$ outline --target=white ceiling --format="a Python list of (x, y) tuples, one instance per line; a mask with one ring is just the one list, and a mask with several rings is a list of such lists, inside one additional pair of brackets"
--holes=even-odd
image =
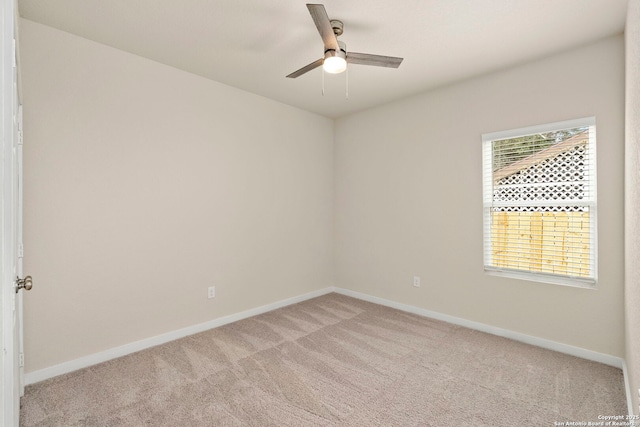
[(359, 65), (349, 66), (348, 99), (345, 98), (345, 75), (325, 75), (325, 95), (322, 95), (322, 70), (318, 68), (296, 79), (287, 79), (286, 75), (321, 57), (323, 53), (322, 41), (303, 0), (19, 0), (19, 10), (22, 17), (272, 99), (333, 118), (341, 116), (459, 80), (555, 53), (623, 32), (628, 0), (378, 0), (323, 0), (329, 18), (344, 21), (344, 34), (339, 38), (353, 51), (405, 58), (399, 70)]

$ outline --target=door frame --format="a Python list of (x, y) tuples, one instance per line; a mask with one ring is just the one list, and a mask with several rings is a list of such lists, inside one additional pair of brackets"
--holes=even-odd
[(15, 291), (15, 279), (18, 272), (17, 248), (18, 236), (18, 174), (20, 169), (17, 165), (18, 160), (18, 108), (19, 100), (17, 70), (17, 39), (16, 35), (17, 9), (16, 0), (0, 0), (0, 19), (2, 24), (0, 34), (0, 75), (2, 112), (0, 130), (0, 176), (1, 180), (0, 191), (0, 230), (2, 237), (0, 243), (0, 324), (2, 351), (0, 351), (1, 368), (0, 383), (0, 423), (5, 426), (18, 426), (19, 415), (20, 381), (19, 357), (20, 341), (17, 329), (19, 325), (19, 300)]

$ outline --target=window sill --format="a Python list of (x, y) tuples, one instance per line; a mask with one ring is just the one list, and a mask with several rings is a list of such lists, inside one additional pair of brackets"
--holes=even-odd
[(544, 283), (580, 288), (584, 289), (597, 290), (597, 283), (596, 279), (560, 276), (542, 273), (516, 271), (512, 270), (504, 270), (489, 268), (485, 267), (485, 273), (494, 276), (504, 277), (530, 281)]

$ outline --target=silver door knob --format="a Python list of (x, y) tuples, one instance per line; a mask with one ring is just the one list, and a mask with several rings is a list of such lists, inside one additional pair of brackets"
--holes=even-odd
[(27, 291), (31, 290), (33, 286), (32, 278), (31, 276), (27, 276), (22, 279), (18, 277), (16, 277), (16, 285), (17, 283), (16, 290), (16, 294), (20, 289), (24, 289)]

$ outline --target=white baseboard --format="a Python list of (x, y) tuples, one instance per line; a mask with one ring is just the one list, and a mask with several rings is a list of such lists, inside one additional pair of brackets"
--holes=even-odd
[(335, 292), (341, 294), (388, 307), (461, 326), (537, 346), (612, 366), (622, 369), (624, 360), (621, 358), (541, 338), (520, 333), (461, 318), (425, 309), (353, 291), (340, 288), (335, 288)]
[(29, 385), (117, 358), (188, 336), (277, 309), (333, 292), (333, 286), (269, 304), (188, 327), (152, 337), (110, 349), (39, 370), (31, 372), (25, 374), (25, 385)]
[(631, 391), (630, 381), (628, 375), (627, 365), (625, 360), (622, 360), (622, 368), (624, 380), (626, 395), (627, 399), (628, 413), (631, 417), (631, 419), (635, 419), (634, 417), (635, 413)]
[(25, 374), (25, 386), (104, 362), (191, 335), (297, 303), (333, 292), (407, 312), (503, 337), (597, 362), (622, 369), (624, 376), (629, 414), (633, 416), (633, 410), (626, 364), (622, 358), (544, 339), (433, 311), (342, 288), (330, 287), (283, 300), (174, 331), (145, 339), (73, 360), (40, 370), (31, 372)]

